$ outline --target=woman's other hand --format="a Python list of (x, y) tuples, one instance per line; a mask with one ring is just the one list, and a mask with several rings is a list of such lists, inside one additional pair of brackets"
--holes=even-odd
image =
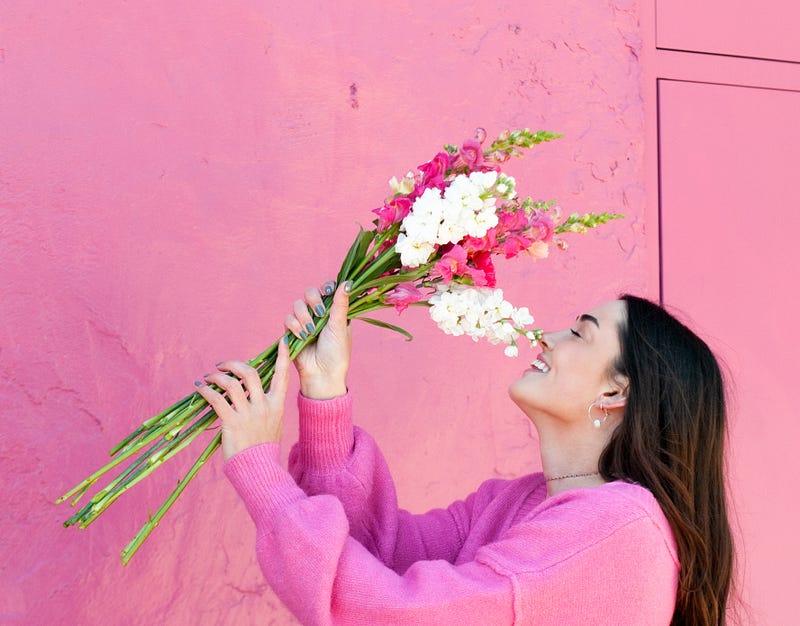
[(321, 290), (315, 287), (307, 289), (302, 300), (295, 301), (293, 312), (285, 318), (285, 327), (300, 339), (305, 339), (314, 325), (312, 315), (317, 318), (324, 316), (325, 312), (322, 297), (333, 293), (333, 300), (330, 306), (329, 319), (315, 342), (308, 344), (297, 356), (294, 361), (300, 380), (301, 393), (308, 398), (323, 400), (346, 394), (346, 376), (349, 368), (351, 349), (351, 330), (347, 318), (349, 299), (348, 283), (342, 283), (336, 288), (334, 281), (327, 281)]
[(222, 449), (224, 460), (228, 459), (244, 449), (263, 443), (280, 441), (289, 374), (289, 349), (285, 340), (280, 340), (275, 369), (267, 394), (263, 391), (257, 370), (242, 361), (229, 360), (217, 364), (219, 371), (205, 376), (203, 381), (216, 385), (226, 393), (227, 399), (221, 394), (202, 382), (196, 382), (197, 390), (216, 412), (222, 423)]

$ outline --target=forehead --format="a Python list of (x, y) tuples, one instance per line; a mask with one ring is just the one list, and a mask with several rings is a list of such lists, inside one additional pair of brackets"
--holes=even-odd
[(588, 311), (586, 313), (596, 318), (599, 323), (600, 330), (611, 330), (615, 331), (626, 318), (626, 305), (624, 301), (620, 300), (613, 300), (605, 302), (594, 307)]

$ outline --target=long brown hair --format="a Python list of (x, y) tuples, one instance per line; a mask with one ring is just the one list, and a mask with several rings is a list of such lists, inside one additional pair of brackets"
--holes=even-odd
[(725, 614), (733, 578), (734, 550), (727, 509), (724, 464), (726, 432), (726, 405), (722, 373), (716, 358), (703, 340), (657, 304), (635, 296), (624, 295), (620, 298), (627, 304), (627, 319), (619, 329), (621, 352), (613, 367), (630, 381), (623, 418), (598, 461), (600, 470), (606, 480), (622, 479), (637, 482), (651, 491), (668, 519), (677, 543), (680, 565), (679, 587), (672, 625), (725, 625)]

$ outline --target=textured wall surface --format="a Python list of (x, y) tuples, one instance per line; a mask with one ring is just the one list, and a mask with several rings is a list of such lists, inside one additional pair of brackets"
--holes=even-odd
[[(522, 194), (557, 199), (566, 211), (622, 210), (629, 219), (574, 241), (569, 250), (537, 265), (522, 259), (498, 264), (498, 277), (512, 303), (529, 306), (542, 327), (565, 326), (577, 313), (624, 290), (654, 294), (646, 279), (643, 213), (643, 115), (640, 83), (638, 6), (635, 0), (611, 2), (459, 3), (457, 11), (417, 0), (401, 3), (192, 2), (19, 0), (0, 3), (0, 383), (4, 414), (0, 434), (0, 464), (4, 485), (0, 558), (0, 620), (32, 624), (285, 624), (293, 621), (263, 581), (254, 558), (252, 524), (220, 471), (221, 458), (212, 460), (126, 569), (118, 553), (186, 469), (192, 454), (169, 465), (120, 500), (87, 531), (61, 528), (71, 509), (52, 500), (103, 463), (108, 449), (144, 419), (193, 389), (191, 382), (222, 358), (252, 357), (282, 332), (282, 320), (304, 288), (334, 275), (351, 240), (388, 192), (387, 180), (431, 158), (444, 142), (458, 143), (482, 124), (492, 136), (509, 127), (528, 127), (565, 133), (510, 168)], [(512, 360), (496, 347), (442, 335), (418, 308), (398, 320), (415, 335), (414, 343), (363, 323), (354, 329), (354, 362), (349, 379), (358, 421), (379, 440), (395, 474), (402, 506), (419, 511), (461, 498), (490, 476), (512, 477), (538, 469), (538, 448), (525, 419), (505, 393), (536, 353), (526, 350)], [(296, 435), (296, 411), (292, 400), (286, 420), (284, 455)]]

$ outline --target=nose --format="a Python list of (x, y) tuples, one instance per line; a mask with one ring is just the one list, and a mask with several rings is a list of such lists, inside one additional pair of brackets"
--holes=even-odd
[(561, 339), (568, 335), (569, 332), (566, 328), (565, 330), (545, 332), (539, 342), (542, 347), (547, 351), (552, 351)]

